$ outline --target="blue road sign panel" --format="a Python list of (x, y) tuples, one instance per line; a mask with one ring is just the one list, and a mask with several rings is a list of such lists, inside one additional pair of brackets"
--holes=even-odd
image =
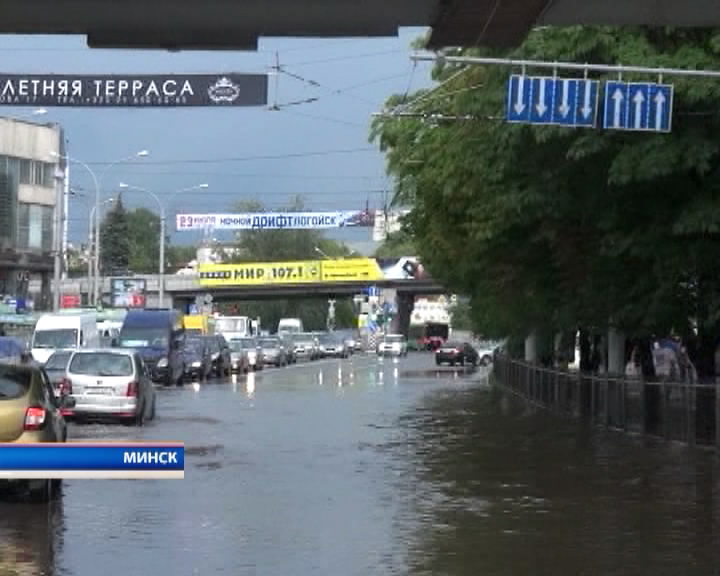
[(608, 81), (605, 88), (603, 128), (611, 130), (645, 131), (666, 133), (671, 131), (673, 98), (674, 92), (672, 85), (664, 85), (652, 83), (628, 83), (616, 81)]
[(593, 80), (546, 77), (533, 77), (514, 75), (509, 78), (507, 94), (507, 121), (512, 123), (547, 124), (572, 127), (592, 127), (596, 126), (599, 95), (599, 82)]

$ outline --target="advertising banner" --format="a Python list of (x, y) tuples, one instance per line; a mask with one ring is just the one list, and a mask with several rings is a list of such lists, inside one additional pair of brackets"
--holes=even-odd
[(131, 278), (126, 279), (122, 278), (112, 278), (110, 282), (111, 284), (111, 306), (114, 308), (144, 308), (146, 304), (146, 283), (145, 279)]
[(182, 107), (263, 106), (267, 105), (268, 79), (266, 74), (231, 74), (134, 75), (38, 75), (8, 74), (0, 75), (0, 106), (69, 107)]
[(356, 211), (295, 212), (203, 214), (177, 214), (176, 219), (176, 227), (178, 231), (214, 229), (212, 230), (238, 230), (327, 229), (345, 227), (372, 227), (374, 222), (374, 212)]
[(227, 264), (205, 264), (199, 266), (199, 283), (204, 286), (216, 286), (317, 284), (327, 283), (332, 284), (355, 282), (366, 284), (383, 280), (410, 280), (426, 278), (424, 270), (417, 258), (407, 257), (384, 260), (370, 258), (332, 259), (313, 261), (275, 262)]

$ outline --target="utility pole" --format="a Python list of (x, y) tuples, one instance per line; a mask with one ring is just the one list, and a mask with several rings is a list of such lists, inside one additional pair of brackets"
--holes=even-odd
[[(62, 278), (66, 279), (69, 266), (68, 243), (68, 223), (70, 187), (70, 162), (65, 160), (64, 181), (62, 223), (62, 249), (63, 265)], [(69, 140), (66, 138), (66, 154), (69, 144)]]
[(63, 249), (62, 236), (64, 197), (64, 188), (62, 184), (64, 173), (60, 171), (58, 158), (58, 163), (55, 174), (55, 186), (56, 192), (54, 216), (54, 233), (53, 237), (54, 251), (54, 267), (53, 304), (53, 310), (57, 312), (60, 308), (61, 298), (61, 281), (63, 269)]

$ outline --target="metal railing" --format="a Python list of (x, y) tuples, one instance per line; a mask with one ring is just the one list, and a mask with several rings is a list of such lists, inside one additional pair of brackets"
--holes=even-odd
[(547, 368), (497, 355), (494, 362), (493, 376), (498, 383), (535, 405), (557, 413), (585, 419), (606, 428), (658, 437), (694, 445), (713, 446), (720, 451), (720, 384), (695, 384), (671, 382), (653, 382), (613, 375), (593, 375)]

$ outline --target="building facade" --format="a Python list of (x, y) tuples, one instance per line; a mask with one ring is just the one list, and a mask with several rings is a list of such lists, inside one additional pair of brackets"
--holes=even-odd
[(30, 281), (39, 281), (41, 288), (39, 294), (33, 296), (35, 309), (47, 309), (52, 306), (51, 285), (54, 267), (54, 254), (57, 240), (55, 226), (55, 209), (62, 209), (62, 203), (57, 207), (57, 199), (63, 183), (64, 163), (61, 159), (65, 154), (64, 139), (62, 128), (55, 124), (40, 124), (7, 118), (0, 118), (0, 296), (26, 301), (31, 297), (28, 292)]

